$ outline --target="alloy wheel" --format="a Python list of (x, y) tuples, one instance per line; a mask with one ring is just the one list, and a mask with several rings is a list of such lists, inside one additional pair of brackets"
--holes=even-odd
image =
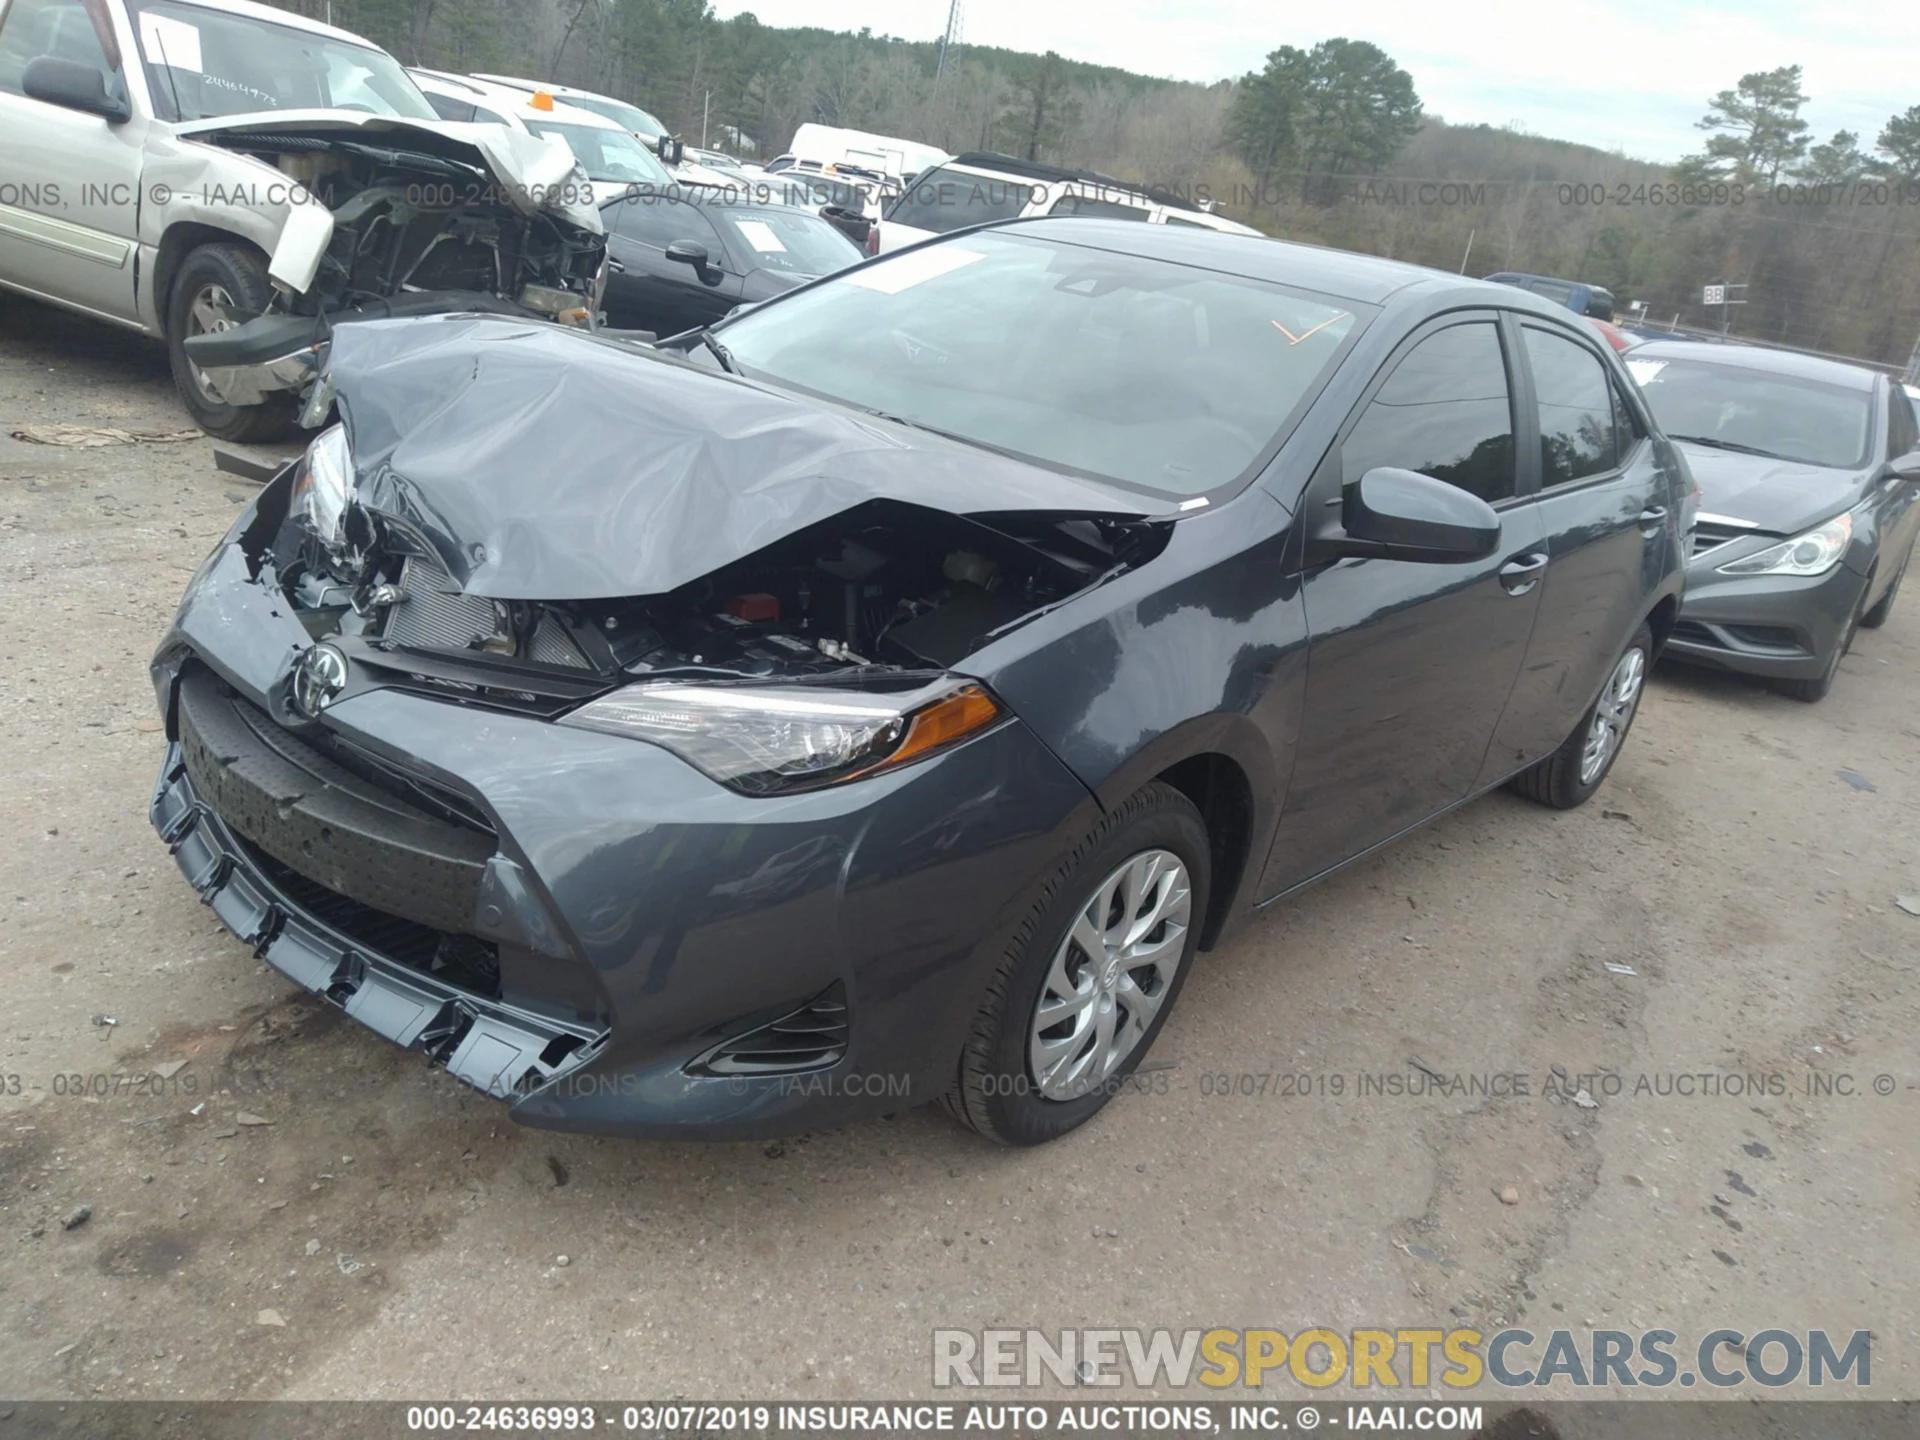
[(1579, 778), (1581, 786), (1592, 786), (1604, 774), (1631, 724), (1644, 685), (1646, 654), (1636, 645), (1627, 650), (1616, 666), (1595, 706), (1592, 723), (1582, 751)]
[(1191, 882), (1184, 863), (1170, 851), (1154, 848), (1131, 857), (1105, 877), (1076, 911), (1073, 923), (1057, 950), (1038, 997), (1029, 1030), (1029, 1067), (1041, 1095), (1050, 1100), (1077, 1099), (1114, 1075), (1151, 1028), (1181, 963), (1191, 916)]
[[(225, 286), (210, 282), (199, 289), (192, 298), (187, 311), (186, 335), (190, 337), (205, 334), (224, 332), (235, 327), (231, 316), (233, 301)], [(195, 388), (206, 403), (222, 406), (227, 403), (201, 367), (189, 361), (189, 368)]]

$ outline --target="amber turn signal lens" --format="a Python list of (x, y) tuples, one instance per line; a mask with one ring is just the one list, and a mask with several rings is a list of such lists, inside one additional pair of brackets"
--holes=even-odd
[(911, 716), (906, 736), (897, 748), (865, 773), (893, 768), (934, 750), (951, 744), (989, 726), (999, 719), (1002, 712), (997, 702), (982, 687), (969, 685), (929, 705)]

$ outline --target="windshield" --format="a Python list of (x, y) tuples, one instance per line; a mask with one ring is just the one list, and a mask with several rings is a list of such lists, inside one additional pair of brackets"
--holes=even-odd
[(1053, 465), (1169, 495), (1195, 496), (1235, 480), (1249, 469), (1338, 360), (1362, 324), (1347, 304), (1230, 275), (1038, 237), (987, 232), (900, 253), (747, 313), (724, 327), (724, 343), (744, 373)]
[(791, 209), (745, 209), (713, 204), (705, 212), (725, 229), (731, 247), (750, 260), (750, 267), (810, 276), (827, 275), (858, 262), (864, 257), (858, 247), (826, 221), (806, 211)]
[(655, 139), (667, 134), (666, 130), (653, 116), (636, 106), (609, 98), (580, 96), (576, 94), (563, 97), (566, 103), (615, 122), (631, 132)]
[(1870, 432), (1871, 402), (1870, 391), (1711, 362), (1640, 357), (1627, 359), (1627, 367), (1643, 391), (1662, 429), (1673, 439), (1694, 441), (1728, 449), (1833, 468), (1856, 468), (1866, 463)]
[(579, 124), (529, 119), (525, 121), (528, 131), (537, 135), (559, 137), (571, 149), (589, 180), (599, 182), (636, 183), (671, 185), (674, 179), (660, 161), (626, 131)]
[(242, 15), (169, 0), (136, 0), (131, 6), (155, 111), (162, 119), (188, 121), (282, 109), (334, 108), (433, 121), (437, 115), (396, 60), (381, 50)]
[(904, 190), (884, 216), (895, 224), (942, 233), (986, 222), (1017, 217), (1035, 199), (1044, 194), (1044, 187), (1033, 183), (976, 174), (950, 167), (927, 172)]

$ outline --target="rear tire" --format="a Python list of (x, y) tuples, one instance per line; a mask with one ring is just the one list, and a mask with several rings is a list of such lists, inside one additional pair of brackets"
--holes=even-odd
[(241, 443), (269, 442), (285, 437), (295, 426), (299, 403), (297, 395), (273, 395), (260, 404), (240, 406), (224, 403), (189, 359), (184, 347), (186, 337), (225, 327), (220, 314), (227, 309), (254, 314), (263, 313), (272, 301), (273, 292), (264, 258), (255, 249), (238, 243), (213, 243), (194, 249), (182, 264), (167, 301), (166, 336), (173, 376), (182, 400), (195, 422), (214, 438)]
[(1877, 629), (1883, 625), (1889, 617), (1899, 590), (1912, 557), (1912, 546), (1902, 560), (1899, 569), (1895, 574), (1886, 591), (1874, 606), (1861, 615), (1859, 622), (1861, 628)]
[(1601, 786), (1623, 747), (1637, 711), (1654, 654), (1651, 627), (1642, 622), (1609, 674), (1605, 687), (1570, 735), (1555, 752), (1508, 781), (1510, 789), (1540, 804), (1563, 810), (1582, 806)]
[(1170, 1015), (1192, 962), (1210, 893), (1210, 850), (1205, 822), (1186, 795), (1155, 781), (1110, 812), (1058, 867), (1009, 945), (974, 1018), (953, 1085), (941, 1103), (958, 1122), (999, 1143), (1026, 1146), (1052, 1140), (1088, 1121), (1123, 1087)]

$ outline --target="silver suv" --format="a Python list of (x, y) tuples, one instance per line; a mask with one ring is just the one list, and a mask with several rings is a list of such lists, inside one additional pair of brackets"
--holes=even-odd
[(0, 0), (0, 285), (165, 339), (179, 391), (197, 423), (219, 438), (256, 441), (279, 437), (300, 420), (316, 424), (328, 408), (313, 383), (334, 326), (362, 317), (472, 310), (590, 322), (606, 238), (588, 185), (565, 146), (498, 127), (441, 122), (394, 58), (355, 35), (245, 0)]

